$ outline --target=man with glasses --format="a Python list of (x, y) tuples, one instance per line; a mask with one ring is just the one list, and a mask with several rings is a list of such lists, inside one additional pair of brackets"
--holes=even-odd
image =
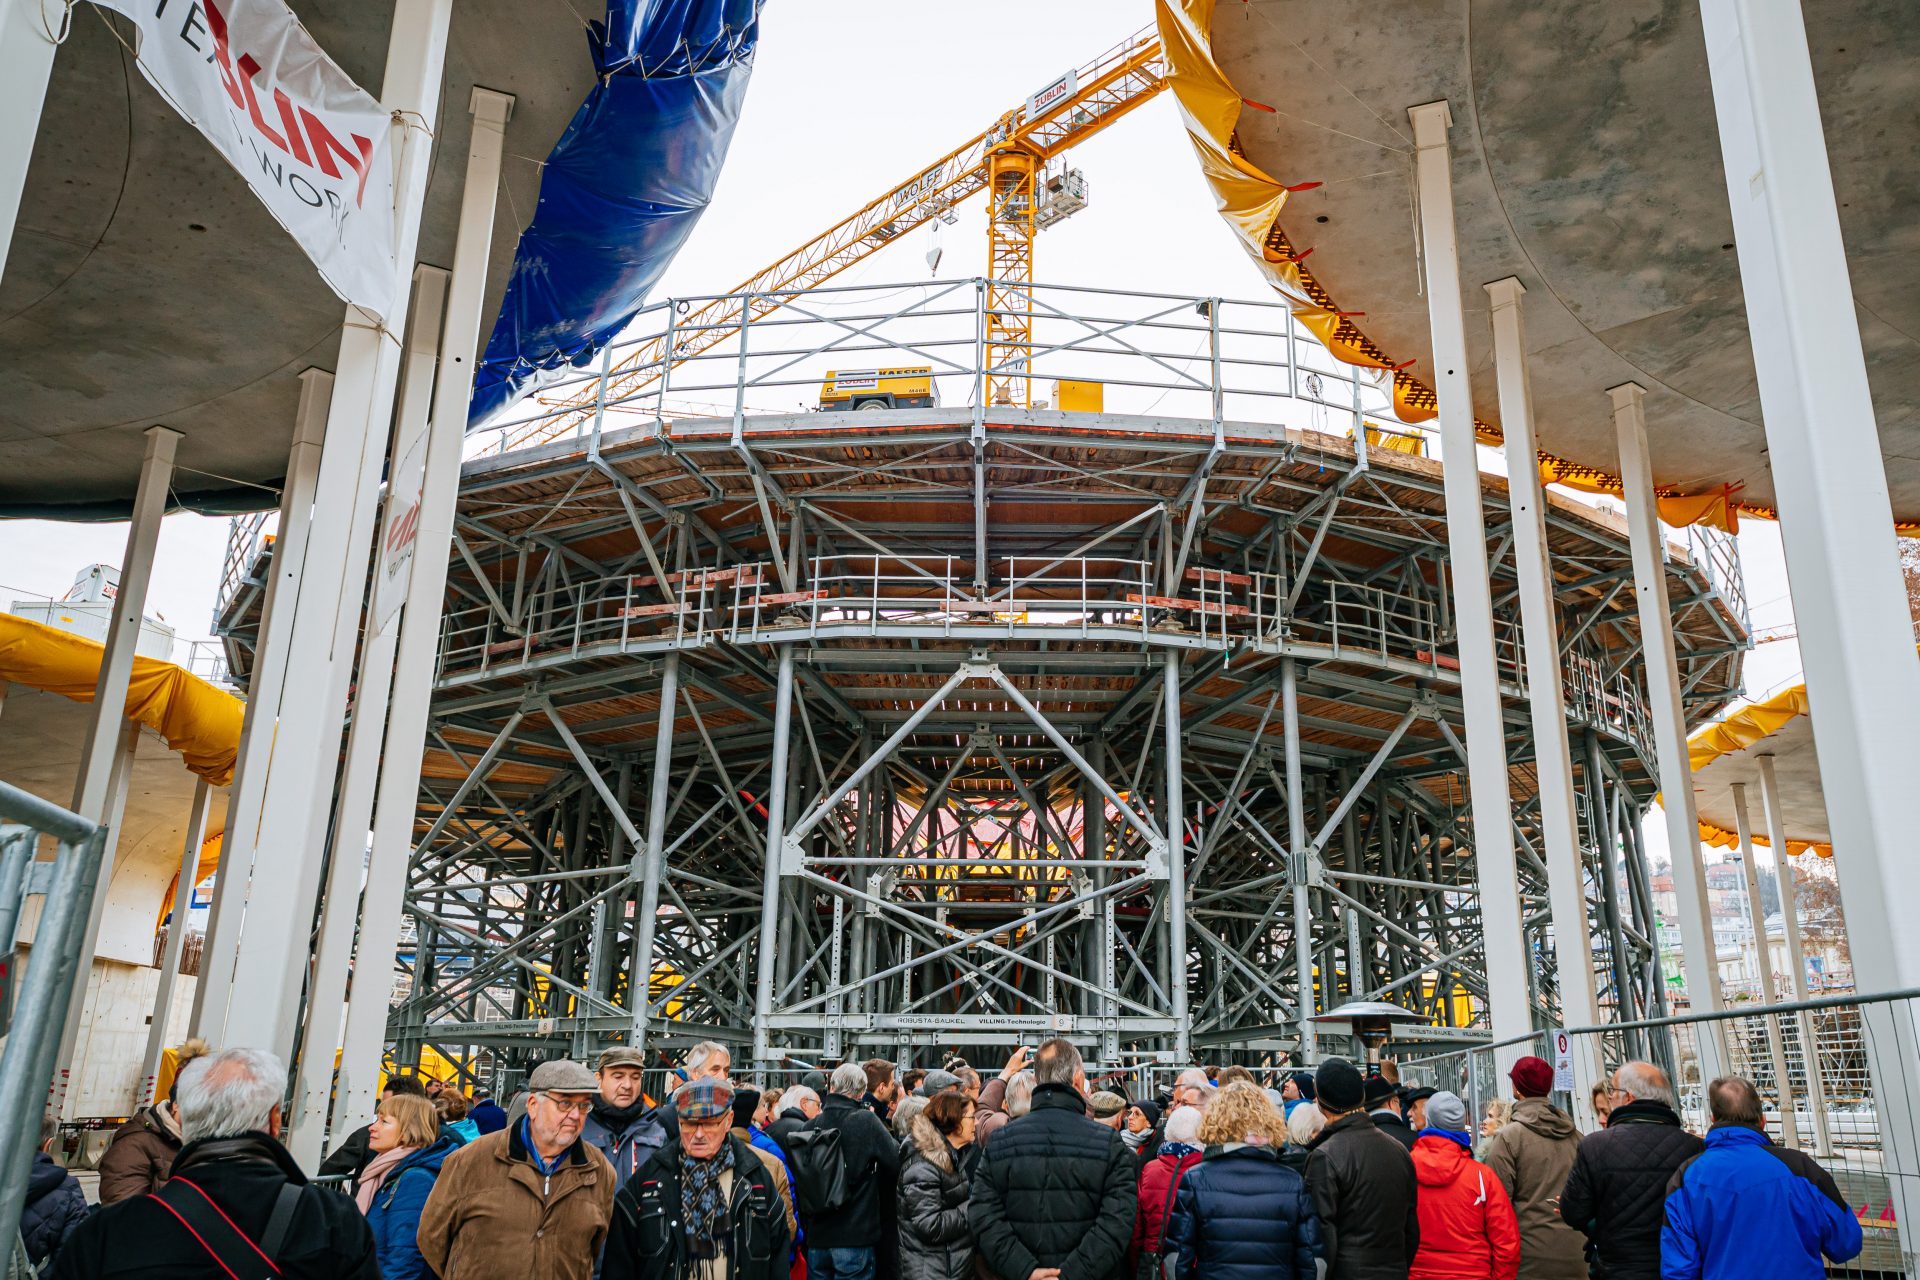
[(617, 1194), (601, 1275), (607, 1280), (786, 1280), (795, 1225), (791, 1192), (782, 1161), (732, 1133), (734, 1092), (726, 1081), (708, 1076), (686, 1083), (673, 1098), (679, 1119), (678, 1136), (654, 1154)]
[(527, 1114), (519, 1123), (477, 1139), (448, 1157), (421, 1216), (417, 1242), (432, 1273), (467, 1280), (532, 1277), (538, 1280), (589, 1280), (608, 1231), (615, 1191), (615, 1173), (603, 1154), (580, 1138), (582, 1126), (599, 1091), (596, 1076), (579, 1063), (565, 1060), (542, 1063), (528, 1080)]
[(1662, 1273), (1661, 1236), (1668, 1183), (1678, 1169), (1704, 1149), (1703, 1140), (1683, 1129), (1669, 1079), (1659, 1067), (1647, 1062), (1627, 1062), (1616, 1069), (1611, 1080), (1612, 1110), (1605, 1129), (1582, 1137), (1560, 1199), (1561, 1219), (1588, 1237), (1609, 1280), (1656, 1280)]

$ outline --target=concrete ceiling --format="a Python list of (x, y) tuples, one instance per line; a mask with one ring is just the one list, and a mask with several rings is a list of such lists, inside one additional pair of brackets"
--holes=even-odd
[[(1644, 384), (1656, 479), (1690, 493), (1743, 484), (1742, 500), (1769, 508), (1773, 499), (1697, 3), (1685, 0), (1363, 0), (1335, 6), (1303, 0), (1253, 0), (1216, 9), (1213, 53), (1243, 96), (1275, 110), (1243, 109), (1238, 134), (1248, 159), (1285, 184), (1326, 183), (1291, 197), (1280, 223), (1337, 303), (1394, 359), (1430, 383), (1433, 369), (1414, 227), (1410, 106), (1446, 98), (1453, 111), (1452, 153), (1476, 412), (1498, 422), (1484, 283), (1511, 275), (1522, 280), (1542, 448), (1592, 467), (1618, 469), (1605, 388), (1631, 379)], [(1907, 0), (1803, 0), (1857, 307), (1897, 516), (1920, 519), (1920, 27)]]
[(1800, 715), (1749, 747), (1715, 759), (1693, 773), (1699, 819), (1730, 833), (1737, 829), (1731, 786), (1744, 783), (1751, 830), (1763, 844), (1767, 837), (1757, 756), (1773, 755), (1787, 840), (1831, 844), (1831, 838), (1811, 719)]
[[(128, 24), (84, 3), (56, 63), (15, 235), (0, 288), (0, 515), (56, 508), (74, 518), (123, 514), (135, 487), (145, 427), (160, 422), (183, 432), (175, 492), (192, 506), (262, 507), (277, 500), (269, 488), (284, 474), (301, 369), (333, 368), (344, 307), (225, 161), (145, 83), (110, 24)], [(449, 266), (468, 141), (470, 88), (478, 84), (517, 95), (495, 228), (486, 317), (496, 314), (515, 244), (538, 198), (539, 166), (593, 82), (585, 32), (575, 7), (560, 0), (461, 0), (454, 7), (438, 137), (418, 257)], [(359, 84), (379, 95), (392, 0), (291, 0), (311, 34)]]

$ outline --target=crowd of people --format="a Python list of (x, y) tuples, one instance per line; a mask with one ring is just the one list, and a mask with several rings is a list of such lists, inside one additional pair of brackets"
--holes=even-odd
[(539, 1064), (508, 1107), (404, 1074), (388, 1079), (371, 1122), (340, 1139), (312, 1182), (279, 1143), (285, 1064), (257, 1049), (190, 1055), (167, 1098), (123, 1125), (102, 1163), (101, 1208), (90, 1213), (73, 1180), (42, 1148), (20, 1230), (29, 1255), (56, 1277), (262, 1276), (466, 1280), (1140, 1280), (1702, 1280), (1816, 1276), (1860, 1253), (1862, 1229), (1828, 1174), (1806, 1155), (1771, 1143), (1755, 1087), (1736, 1077), (1711, 1082), (1705, 1138), (1684, 1128), (1668, 1078), (1652, 1063), (1626, 1062), (1593, 1095), (1601, 1127), (1584, 1135), (1552, 1099), (1553, 1069), (1532, 1056), (1512, 1066), (1508, 1106), (1479, 1124), (1454, 1092), (1411, 1088), (1338, 1057), (1263, 1082), (1245, 1067), (1182, 1070), (1162, 1096), (1130, 1097), (1118, 1076), (1092, 1079), (1075, 1045), (1059, 1038), (1016, 1052), (990, 1080), (964, 1062), (902, 1073), (889, 1061), (848, 1062), (765, 1092), (734, 1080), (728, 1048), (708, 1042), (688, 1052), (670, 1098), (649, 1099), (641, 1055), (615, 1046), (589, 1067), (566, 1059)]

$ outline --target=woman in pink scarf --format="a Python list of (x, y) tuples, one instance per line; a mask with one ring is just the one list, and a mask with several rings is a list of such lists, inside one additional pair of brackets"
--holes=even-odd
[(397, 1094), (381, 1102), (369, 1130), (369, 1146), (374, 1155), (356, 1183), (355, 1199), (374, 1233), (381, 1275), (388, 1280), (419, 1280), (430, 1276), (416, 1242), (419, 1218), (446, 1156), (464, 1144), (453, 1134), (442, 1135), (436, 1110), (425, 1098)]

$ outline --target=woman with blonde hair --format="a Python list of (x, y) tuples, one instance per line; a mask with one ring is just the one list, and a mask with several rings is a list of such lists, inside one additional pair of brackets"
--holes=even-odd
[(418, 1222), (445, 1158), (464, 1144), (458, 1136), (441, 1132), (439, 1111), (424, 1097), (404, 1094), (390, 1096), (381, 1101), (369, 1129), (369, 1147), (372, 1157), (356, 1183), (355, 1198), (375, 1238), (380, 1274), (388, 1280), (432, 1280), (417, 1244)]
[(1218, 1090), (1203, 1114), (1198, 1135), (1206, 1153), (1181, 1181), (1166, 1231), (1165, 1248), (1172, 1280), (1315, 1280), (1317, 1259), (1323, 1252), (1320, 1224), (1304, 1178), (1280, 1159), (1288, 1131), (1281, 1113), (1254, 1084), (1237, 1080)]

